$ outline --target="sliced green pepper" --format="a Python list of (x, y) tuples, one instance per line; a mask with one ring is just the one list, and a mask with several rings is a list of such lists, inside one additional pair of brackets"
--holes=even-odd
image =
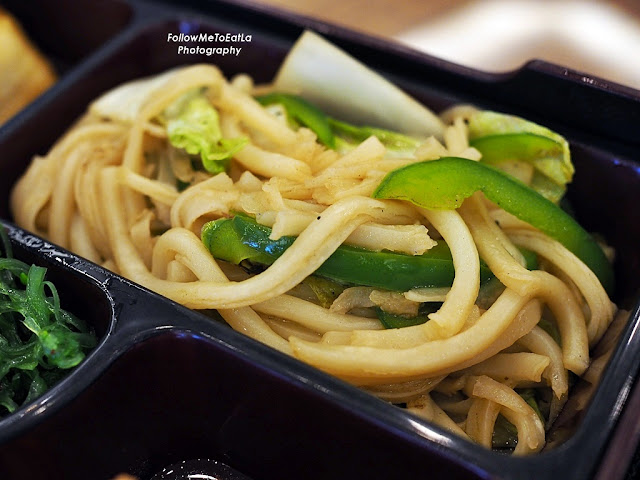
[(526, 402), (536, 413), (542, 422), (546, 422), (545, 416), (542, 412), (539, 405), (536, 393), (536, 389), (532, 388), (528, 388), (517, 391), (519, 394)]
[(583, 229), (575, 220), (555, 204), (516, 179), (493, 167), (467, 159), (454, 157), (445, 157), (437, 160), (415, 163), (390, 172), (383, 180), (372, 195), (376, 198), (406, 200), (425, 208), (438, 209), (451, 209), (459, 207), (465, 199), (478, 191), (482, 191), (486, 197), (508, 212), (535, 227), (561, 243), (585, 263), (596, 275), (609, 294), (613, 291), (614, 279), (612, 267), (602, 249), (590, 234)]
[(428, 314), (435, 312), (440, 308), (441, 303), (424, 303), (420, 305), (420, 310), (416, 316), (409, 317), (404, 315), (394, 314), (387, 312), (381, 308), (376, 308), (376, 314), (381, 323), (386, 329), (401, 328), (423, 324), (429, 320)]
[(344, 290), (344, 286), (336, 282), (329, 279), (317, 276), (308, 276), (302, 283), (308, 286), (318, 300), (321, 306), (322, 306), (328, 309), (335, 300)]
[(511, 450), (516, 447), (518, 439), (518, 432), (516, 427), (506, 419), (503, 415), (499, 414), (496, 420), (492, 437), (492, 449), (497, 450)]
[(336, 137), (348, 144), (354, 144), (353, 147), (358, 145), (372, 136), (376, 136), (384, 146), (391, 150), (400, 151), (415, 150), (424, 140), (388, 130), (369, 126), (355, 126), (345, 122), (328, 117), (328, 121)]
[(564, 147), (560, 142), (545, 136), (532, 133), (519, 132), (489, 135), (469, 140), (470, 145), (482, 153), (481, 162), (499, 167), (504, 162), (512, 160), (522, 161), (534, 165), (534, 172), (531, 187), (556, 204), (564, 194), (566, 189), (567, 178), (563, 173), (560, 165), (564, 152)]
[(478, 111), (469, 118), (468, 127), (469, 143), (483, 154), (480, 162), (498, 165), (505, 160), (517, 160), (531, 164), (534, 168), (534, 174), (530, 186), (556, 204), (566, 191), (566, 186), (572, 179), (574, 172), (568, 143), (565, 138), (547, 128), (516, 116), (490, 111)]
[(256, 97), (256, 100), (263, 105), (281, 104), (286, 110), (288, 114), (296, 121), (312, 130), (317, 136), (319, 141), (331, 148), (335, 148), (335, 138), (332, 130), (328, 122), (327, 116), (319, 109), (315, 106), (302, 98), (294, 95), (281, 93), (272, 93)]
[[(352, 246), (342, 245), (316, 270), (315, 274), (346, 284), (359, 285), (397, 291), (405, 291), (420, 287), (444, 287), (452, 284), (455, 273), (451, 253), (446, 243), (440, 241), (437, 245), (424, 254), (415, 256), (387, 251), (374, 251)], [(274, 241), (269, 238), (271, 229), (244, 215), (235, 215), (234, 217), (215, 220), (204, 225), (201, 235), (202, 241), (214, 257), (237, 264), (245, 260), (255, 264), (270, 265), (294, 242), (295, 237), (286, 236)], [(494, 276), (485, 264), (481, 264), (481, 281), (486, 281)]]
[[(479, 150), (482, 154), (482, 162), (494, 165), (498, 165), (504, 161), (514, 159), (532, 159), (532, 162), (550, 157), (558, 156), (563, 154), (563, 148), (561, 144), (547, 137), (530, 133), (511, 133), (509, 134), (501, 134), (491, 135), (469, 140), (470, 145)], [(565, 181), (554, 174), (555, 179), (559, 183)]]
[(399, 152), (414, 151), (424, 139), (413, 137), (381, 128), (366, 126), (356, 126), (330, 117), (317, 107), (299, 96), (291, 94), (274, 92), (266, 95), (255, 97), (264, 106), (276, 104), (282, 105), (290, 119), (314, 131), (319, 141), (330, 148), (340, 150), (348, 150), (354, 148), (371, 136), (376, 136), (382, 144), (390, 150)]

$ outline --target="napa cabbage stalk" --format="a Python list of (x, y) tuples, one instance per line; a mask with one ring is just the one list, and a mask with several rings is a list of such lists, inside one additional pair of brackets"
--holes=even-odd
[(411, 97), (378, 73), (367, 67), (346, 52), (311, 31), (305, 31), (292, 47), (276, 75), (273, 86), (275, 91), (298, 95), (316, 105), (329, 115), (354, 124), (366, 124), (420, 137), (435, 136), (442, 139), (444, 128), (442, 120), (432, 111)]

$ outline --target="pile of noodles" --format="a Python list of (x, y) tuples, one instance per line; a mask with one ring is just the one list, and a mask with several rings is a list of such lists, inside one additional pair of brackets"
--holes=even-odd
[[(581, 376), (590, 364), (589, 351), (609, 326), (617, 310), (593, 273), (562, 245), (496, 207), (477, 193), (456, 210), (429, 211), (404, 202), (370, 198), (374, 189), (388, 172), (406, 164), (450, 155), (478, 160), (479, 152), (469, 147), (465, 123), (454, 109), (442, 118), (447, 124), (443, 140), (428, 138), (410, 156), (391, 156), (375, 136), (343, 155), (318, 143), (313, 133), (305, 128), (293, 129), (254, 100), (254, 85), (246, 75), (228, 82), (214, 66), (200, 65), (177, 69), (163, 76), (162, 85), (129, 113), (109, 118), (92, 107), (44, 157), (36, 157), (11, 194), (14, 219), (21, 226), (194, 310), (216, 309), (232, 328), (412, 411), (461, 436), (491, 448), (496, 423), (501, 416), (517, 429), (516, 455), (538, 451), (545, 445), (545, 432), (568, 398), (570, 372)], [(322, 306), (304, 282), (342, 243), (421, 255), (442, 239), (450, 246), (456, 272), (451, 288), (392, 292), (363, 287), (348, 288), (329, 306)], [(212, 175), (194, 166), (167, 143), (167, 133), (157, 119), (177, 98), (195, 88), (206, 88), (206, 96), (219, 112), (224, 137), (246, 136), (251, 142), (234, 155), (229, 172)], [(272, 228), (272, 239), (291, 234), (298, 239), (272, 266), (256, 274), (213, 258), (199, 237), (203, 223), (242, 211)], [(421, 302), (444, 302), (425, 324), (386, 330), (372, 312), (378, 305), (399, 313), (415, 311)], [(544, 389), (548, 405), (547, 425), (532, 405), (515, 389)], [(480, 288), (479, 262), (481, 256), (504, 287), (490, 293)], [(527, 271), (516, 247), (528, 248), (539, 256), (540, 270)], [(554, 325), (561, 336), (559, 343), (539, 324), (541, 319)], [(177, 180), (189, 187), (178, 190)]]

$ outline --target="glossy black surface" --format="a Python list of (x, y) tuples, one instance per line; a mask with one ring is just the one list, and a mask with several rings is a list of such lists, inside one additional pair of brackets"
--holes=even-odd
[(205, 480), (249, 480), (249, 478), (221, 462), (207, 459), (194, 459), (180, 462), (171, 465), (154, 475), (150, 480), (190, 480), (195, 478)]
[[(97, 95), (121, 82), (185, 63), (214, 62), (228, 75), (246, 71), (259, 81), (268, 81), (303, 28), (311, 26), (412, 93), (418, 99), (437, 110), (461, 101), (521, 115), (554, 128), (570, 140), (577, 173), (568, 195), (580, 221), (590, 229), (601, 232), (616, 249), (617, 302), (634, 311), (608, 369), (574, 435), (562, 445), (529, 458), (514, 458), (491, 452), (451, 436), (421, 420), (232, 331), (223, 324), (179, 306), (8, 224), (17, 254), (30, 261), (44, 263), (61, 285), (61, 294), (98, 327), (102, 342), (85, 363), (41, 400), (0, 423), (0, 479), (107, 479), (125, 470), (148, 480), (169, 465), (196, 458), (217, 460), (253, 479), (431, 478), (454, 479), (622, 478), (637, 444), (640, 394), (635, 387), (640, 362), (637, 303), (640, 284), (640, 223), (636, 207), (640, 202), (640, 172), (637, 165), (640, 95), (636, 92), (537, 61), (510, 75), (487, 75), (335, 27), (286, 14), (273, 14), (240, 2), (191, 2), (179, 8), (170, 3), (104, 0), (92, 3), (92, 13), (83, 18), (74, 1), (60, 2), (44, 28), (37, 14), (16, 0), (5, 3), (20, 16), (42, 47), (62, 67), (58, 84), (0, 130), (0, 218), (10, 221), (8, 192), (34, 154), (43, 154)], [(224, 32), (252, 34), (252, 41), (239, 57), (177, 56), (175, 44), (167, 43), (167, 32)], [(51, 41), (71, 20), (83, 23), (77, 35), (64, 35), (64, 49)], [(41, 1), (35, 3), (51, 11), (53, 2)]]

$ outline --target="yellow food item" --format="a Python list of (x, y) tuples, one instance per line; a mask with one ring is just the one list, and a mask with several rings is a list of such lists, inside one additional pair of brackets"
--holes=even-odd
[(5, 122), (53, 84), (56, 78), (55, 72), (49, 63), (28, 39), (18, 22), (7, 12), (1, 9), (0, 11), (0, 124)]

